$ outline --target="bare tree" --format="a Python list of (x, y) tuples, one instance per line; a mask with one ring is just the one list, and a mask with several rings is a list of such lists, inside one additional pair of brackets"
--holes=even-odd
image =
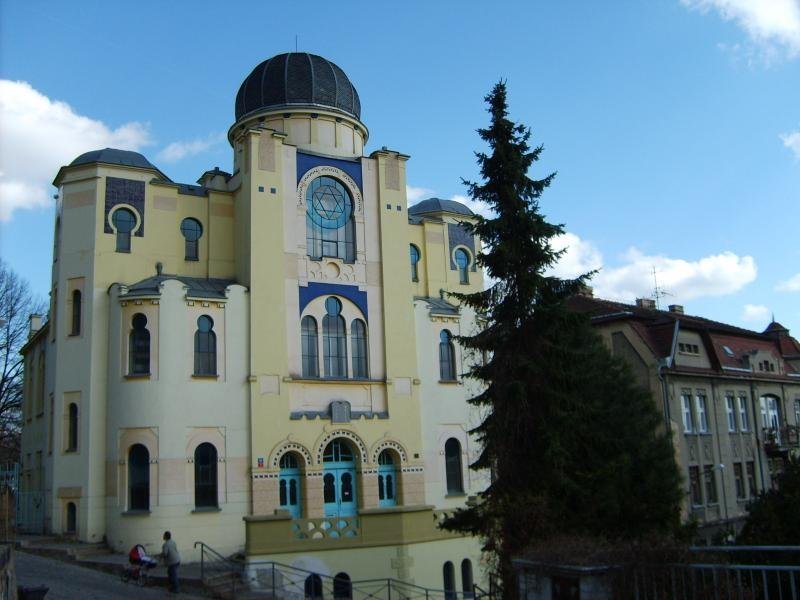
[(6, 460), (16, 460), (19, 456), (21, 412), (23, 389), (23, 358), (19, 352), (28, 339), (29, 319), (31, 314), (41, 314), (44, 308), (44, 303), (34, 298), (27, 282), (16, 274), (6, 263), (0, 260), (0, 455)]

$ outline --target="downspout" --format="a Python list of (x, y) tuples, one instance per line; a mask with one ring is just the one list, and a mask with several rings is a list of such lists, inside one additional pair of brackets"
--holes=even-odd
[[(719, 420), (717, 417), (717, 409), (716, 411), (717, 397), (716, 386), (713, 378), (711, 379), (712, 401), (715, 434), (718, 448), (718, 455), (721, 460), (722, 454), (719, 430)], [(724, 509), (725, 521), (728, 522), (729, 518), (726, 489), (725, 468), (725, 463), (719, 463), (718, 465), (721, 476), (722, 492)]]
[(756, 439), (757, 455), (762, 488), (761, 491), (767, 490), (766, 489), (762, 456), (762, 452), (763, 446), (761, 438), (759, 435), (758, 417), (759, 413), (756, 412), (756, 395), (753, 380), (750, 381), (751, 400), (753, 419), (753, 429)]
[(671, 368), (674, 362), (675, 351), (677, 346), (677, 340), (680, 327), (680, 321), (676, 318), (674, 328), (672, 341), (669, 355), (658, 360), (657, 372), (657, 376), (661, 384), (664, 417), (667, 430), (670, 434), (670, 442), (673, 443), (672, 436), (671, 417), (669, 405), (669, 399), (667, 379), (664, 373), (664, 368)]

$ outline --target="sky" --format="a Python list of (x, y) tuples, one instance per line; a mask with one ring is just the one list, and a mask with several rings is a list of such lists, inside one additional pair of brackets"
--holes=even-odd
[(0, 256), (44, 298), (49, 291), (55, 190), (51, 183), (59, 168), (87, 150), (110, 147), (140, 151), (174, 181), (193, 184), (207, 168), (231, 170), (232, 152), (225, 136), (234, 119), (234, 100), (240, 84), (256, 65), (275, 54), (297, 50), (321, 55), (342, 67), (358, 90), (369, 137), (365, 154), (384, 146), (410, 155), (407, 172), (409, 203), (432, 196), (461, 200), (484, 214), (487, 209), (468, 198), (462, 181), (479, 179), (474, 153), (486, 149), (475, 131), (489, 123), (484, 98), (498, 80), (507, 82), (510, 118), (532, 128), (532, 143), (545, 149), (529, 174), (536, 179), (557, 171), (555, 181), (540, 199), (540, 208), (550, 221), (564, 224), (566, 233), (553, 243), (566, 251), (554, 272), (566, 277), (597, 269), (592, 282), (596, 296), (632, 303), (638, 297), (657, 297), (660, 307), (681, 303), (689, 313), (762, 332), (773, 317), (800, 338), (800, 0), (494, 1), (319, 2), (155, 2), (0, 0)]

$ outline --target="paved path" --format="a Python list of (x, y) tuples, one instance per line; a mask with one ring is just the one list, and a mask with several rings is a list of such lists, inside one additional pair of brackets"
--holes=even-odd
[(50, 588), (44, 600), (117, 600), (144, 600), (170, 598), (185, 600), (209, 600), (205, 597), (183, 593), (177, 595), (169, 594), (165, 588), (149, 586), (142, 588), (132, 584), (123, 583), (118, 576), (102, 572), (57, 560), (17, 551), (15, 557), (17, 584), (24, 586), (33, 586), (44, 585)]

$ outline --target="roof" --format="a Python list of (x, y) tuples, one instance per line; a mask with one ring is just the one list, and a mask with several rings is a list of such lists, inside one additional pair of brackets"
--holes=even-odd
[(187, 296), (197, 298), (221, 299), (226, 298), (226, 290), (229, 286), (238, 283), (234, 280), (214, 278), (199, 278), (163, 274), (150, 277), (131, 285), (126, 286), (127, 290), (126, 297), (144, 297), (160, 295), (160, 287), (163, 282), (169, 280), (177, 280), (187, 287)]
[(335, 64), (318, 55), (294, 52), (277, 55), (260, 63), (243, 81), (237, 94), (235, 105), (235, 117), (238, 122), (243, 116), (265, 109), (287, 107), (320, 107), (345, 113), (360, 120), (361, 106), (357, 91), (343, 70)]
[(102, 163), (133, 167), (161, 171), (151, 163), (146, 157), (139, 153), (131, 151), (109, 148), (103, 149), (90, 151), (80, 155), (71, 162), (69, 166), (75, 166), (94, 163), (98, 162)]
[(465, 205), (456, 201), (437, 198), (431, 198), (421, 201), (408, 209), (409, 215), (415, 216), (432, 213), (444, 212), (468, 216), (475, 216), (475, 213)]
[(435, 315), (456, 316), (460, 314), (459, 307), (443, 299), (439, 298), (419, 296), (414, 299), (417, 300), (421, 300), (427, 303), (430, 309), (430, 314)]

